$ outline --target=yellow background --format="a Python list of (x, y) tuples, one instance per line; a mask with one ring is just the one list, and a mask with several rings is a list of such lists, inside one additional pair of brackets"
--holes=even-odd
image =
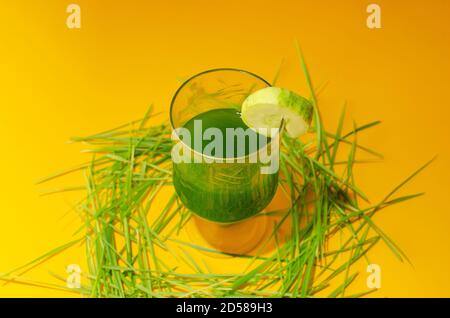
[[(67, 213), (76, 196), (69, 194), (40, 197), (34, 180), (60, 169), (86, 161), (90, 158), (79, 153), (80, 146), (65, 144), (71, 136), (97, 132), (140, 117), (152, 102), (167, 115), (170, 100), (180, 79), (210, 68), (223, 67), (244, 68), (271, 80), (280, 62), (284, 57), (280, 84), (304, 93), (305, 87), (297, 61), (293, 44), (295, 37), (300, 41), (316, 85), (329, 82), (319, 101), (326, 124), (334, 130), (344, 100), (348, 101), (348, 115), (360, 124), (377, 119), (382, 120), (382, 125), (360, 137), (360, 142), (385, 153), (385, 162), (358, 168), (359, 184), (375, 203), (411, 172), (437, 153), (438, 160), (407, 187), (403, 194), (425, 191), (426, 196), (381, 212), (374, 220), (405, 250), (415, 267), (400, 263), (382, 243), (372, 253), (371, 260), (382, 267), (382, 287), (374, 296), (450, 296), (450, 185), (449, 117), (450, 113), (450, 2), (446, 0), (422, 1), (376, 1), (382, 8), (382, 29), (370, 30), (365, 26), (367, 1), (287, 1), (201, 0), (117, 1), (79, 0), (74, 1), (2, 1), (0, 13), (0, 126), (2, 179), (0, 185), (0, 272), (5, 272), (71, 239), (79, 221), (74, 213)], [(30, 279), (55, 282), (48, 271), (64, 275), (64, 266), (73, 263), (83, 264), (83, 248), (75, 248), (27, 274)], [(0, 287), (0, 296), (72, 296), (72, 294), (14, 284)], [(73, 2), (81, 6), (82, 30), (69, 30), (65, 23), (67, 5)], [(69, 177), (62, 183), (81, 182), (79, 178)]]

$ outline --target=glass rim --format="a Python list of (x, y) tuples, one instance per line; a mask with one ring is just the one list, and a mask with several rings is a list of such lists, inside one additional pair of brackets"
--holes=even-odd
[[(264, 147), (260, 148), (253, 152), (244, 156), (238, 157), (218, 157), (206, 155), (197, 151), (186, 144), (181, 140), (176, 132), (172, 114), (174, 105), (177, 98), (182, 89), (190, 82), (200, 76), (211, 73), (215, 72), (224, 71), (230, 71), (242, 73), (250, 76), (259, 80), (265, 84), (269, 87), (272, 87), (272, 85), (262, 77), (252, 72), (245, 70), (237, 68), (214, 68), (203, 71), (192, 76), (183, 82), (176, 91), (172, 98), (170, 105), (169, 114), (170, 124), (173, 132), (183, 145), (196, 154), (200, 155), (201, 157), (205, 157), (213, 159), (220, 159), (224, 161), (224, 162), (233, 160), (237, 160), (249, 157), (255, 154), (268, 147), (268, 145), (272, 142), (266, 143)], [(279, 135), (280, 131), (276, 134)]]
[(183, 82), (178, 88), (175, 92), (171, 100), (169, 112), (170, 122), (172, 129), (176, 129), (173, 120), (172, 116), (173, 110), (174, 105), (177, 98), (182, 89), (190, 82), (198, 77), (199, 77), (206, 74), (221, 71), (231, 71), (243, 73), (251, 76), (264, 82), (268, 87), (272, 86), (270, 83), (260, 76), (252, 72), (245, 70), (237, 68), (216, 68), (212, 69), (209, 69), (196, 74), (192, 76)]

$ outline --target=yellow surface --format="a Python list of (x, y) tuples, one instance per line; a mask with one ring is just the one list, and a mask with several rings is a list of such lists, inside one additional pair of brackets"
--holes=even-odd
[[(279, 84), (305, 93), (305, 87), (298, 65), (293, 44), (295, 37), (301, 42), (316, 85), (328, 82), (326, 89), (319, 97), (324, 120), (334, 128), (344, 99), (348, 101), (348, 113), (359, 124), (380, 118), (384, 124), (360, 138), (361, 143), (377, 149), (386, 155), (384, 163), (364, 166), (357, 170), (361, 187), (375, 202), (416, 168), (436, 154), (439, 158), (427, 171), (414, 180), (403, 193), (426, 192), (426, 196), (382, 212), (374, 219), (409, 255), (415, 267), (400, 263), (382, 243), (373, 251), (371, 261), (382, 266), (382, 287), (375, 296), (450, 296), (450, 209), (448, 204), (450, 171), (449, 125), (450, 107), (450, 2), (446, 0), (422, 1), (376, 1), (382, 8), (382, 30), (369, 30), (365, 25), (367, 1), (284, 1), (245, 1), (239, 0), (217, 1), (83, 1), (79, 0), (82, 17), (82, 30), (69, 30), (66, 26), (66, 6), (73, 1), (4, 1), (0, 11), (0, 121), (2, 181), (0, 185), (0, 272), (5, 272), (69, 240), (79, 221), (74, 213), (65, 214), (76, 196), (67, 194), (41, 198), (33, 181), (59, 169), (89, 160), (78, 152), (81, 146), (65, 144), (70, 136), (100, 131), (139, 117), (152, 102), (166, 114), (171, 97), (181, 79), (209, 68), (234, 67), (249, 70), (271, 80), (281, 59), (285, 59)], [(83, 248), (75, 248), (25, 275), (30, 279), (57, 282), (48, 272), (65, 276), (64, 267), (75, 262), (83, 266)], [(0, 287), (0, 296), (71, 296), (67, 293), (13, 284)], [(78, 177), (69, 177), (65, 184), (83, 182)]]

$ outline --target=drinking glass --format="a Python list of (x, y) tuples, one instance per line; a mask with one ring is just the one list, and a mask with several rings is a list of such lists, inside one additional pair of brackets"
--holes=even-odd
[(213, 69), (198, 74), (185, 81), (176, 92), (172, 100), (170, 111), (171, 124), (174, 131), (173, 136), (183, 147), (183, 153), (200, 160), (192, 162), (173, 162), (173, 183), (176, 191), (184, 205), (196, 215), (208, 222), (223, 224), (233, 224), (240, 221), (247, 220), (261, 211), (270, 203), (276, 191), (278, 182), (278, 172), (270, 173), (262, 173), (261, 167), (263, 163), (249, 159), (252, 155), (259, 159), (260, 152), (269, 151), (265, 147), (270, 147), (274, 142), (270, 141), (263, 147), (242, 157), (223, 158), (222, 162), (206, 162), (211, 157), (198, 151), (179, 137), (176, 132), (178, 128), (183, 127), (190, 120), (200, 114), (217, 109), (234, 109), (239, 113), (242, 103), (248, 95), (257, 90), (270, 86), (268, 82), (253, 73), (236, 69)]

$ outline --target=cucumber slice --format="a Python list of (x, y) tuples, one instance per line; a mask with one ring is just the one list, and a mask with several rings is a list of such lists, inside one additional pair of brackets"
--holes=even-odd
[[(283, 119), (285, 120), (285, 128), (288, 135), (293, 138), (300, 136), (308, 131), (313, 112), (313, 107), (310, 101), (303, 97), (293, 92), (283, 88), (272, 87), (268, 87), (257, 91), (248, 96), (242, 104), (241, 113), (242, 119), (246, 125), (253, 129), (264, 128), (279, 128)], [(263, 129), (260, 133), (265, 133)]]

